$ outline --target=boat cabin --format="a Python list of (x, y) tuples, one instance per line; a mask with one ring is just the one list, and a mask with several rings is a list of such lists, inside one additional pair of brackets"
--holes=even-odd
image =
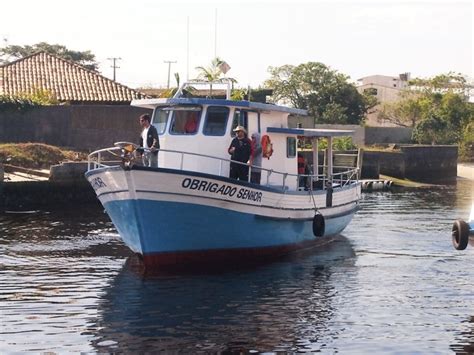
[[(304, 129), (288, 129), (288, 115), (307, 115), (307, 111), (270, 104), (242, 101), (174, 97), (167, 99), (150, 99), (133, 101), (131, 105), (153, 109), (152, 123), (158, 130), (160, 142), (160, 150), (158, 158), (158, 167), (165, 168), (187, 170), (228, 177), (230, 168), (228, 148), (235, 135), (234, 129), (239, 125), (245, 127), (249, 140), (253, 133), (257, 133), (262, 137), (267, 134), (271, 141), (273, 152), (270, 158), (262, 158), (262, 169), (261, 184), (295, 191), (299, 189), (298, 164), (297, 155), (298, 139), (302, 137), (314, 139), (313, 162), (318, 165), (317, 139), (327, 137), (330, 143), (333, 136), (350, 135), (353, 131)], [(328, 172), (333, 172), (330, 162)]]

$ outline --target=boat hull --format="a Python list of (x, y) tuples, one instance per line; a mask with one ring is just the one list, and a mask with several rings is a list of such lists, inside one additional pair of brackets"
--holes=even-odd
[[(360, 183), (332, 191), (332, 206), (327, 206), (327, 194), (322, 192), (312, 198), (308, 192), (291, 193), (278, 189), (255, 185), (206, 174), (165, 169), (136, 168), (128, 171), (117, 167), (95, 170), (87, 173), (87, 177), (112, 220), (124, 242), (135, 252), (143, 256), (146, 265), (178, 265), (216, 261), (220, 263), (226, 261), (231, 262), (254, 259), (265, 259), (280, 256), (294, 251), (313, 247), (325, 242), (328, 237), (339, 234), (349, 223), (357, 209), (357, 201), (360, 194)], [(322, 237), (315, 237), (313, 233), (313, 218), (316, 206), (325, 219), (325, 230)]]

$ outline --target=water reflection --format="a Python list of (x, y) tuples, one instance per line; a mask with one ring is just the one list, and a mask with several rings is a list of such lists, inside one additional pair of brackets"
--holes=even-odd
[(250, 270), (242, 270), (174, 276), (143, 276), (134, 258), (130, 258), (108, 288), (99, 306), (100, 319), (90, 331), (97, 331), (99, 335), (93, 342), (97, 351), (113, 351), (117, 349), (128, 352), (169, 351), (191, 352), (200, 351), (220, 352), (229, 351), (293, 351), (298, 350), (315, 351), (324, 346), (321, 340), (330, 333), (335, 336), (334, 329), (330, 330), (327, 323), (335, 311), (331, 301), (336, 292), (332, 280), (336, 267), (342, 263), (354, 264), (355, 259), (353, 249), (346, 238), (340, 237), (314, 254), (305, 256), (298, 260), (288, 260)]
[(464, 321), (463, 320), (463, 325), (467, 325), (467, 330), (459, 332), (459, 334), (456, 338), (456, 343), (450, 346), (450, 349), (457, 354), (474, 354), (474, 316), (472, 316)]

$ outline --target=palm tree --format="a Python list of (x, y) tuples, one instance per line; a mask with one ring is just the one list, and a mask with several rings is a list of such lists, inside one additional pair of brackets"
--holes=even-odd
[(223, 72), (223, 67), (226, 66), (228, 67), (227, 63), (218, 56), (211, 61), (211, 65), (208, 67), (199, 66), (195, 68), (201, 72), (198, 75), (197, 79), (202, 81), (209, 82), (210, 88), (210, 96), (212, 96), (212, 84), (218, 82), (223, 82), (227, 80), (235, 84), (237, 81), (236, 79), (227, 77), (225, 78), (221, 78), (222, 75), (226, 73)]

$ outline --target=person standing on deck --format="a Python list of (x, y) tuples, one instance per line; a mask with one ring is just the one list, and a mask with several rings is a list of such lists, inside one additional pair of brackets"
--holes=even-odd
[(250, 161), (251, 169), (251, 176), (250, 181), (256, 184), (260, 184), (261, 179), (261, 175), (262, 155), (262, 146), (260, 140), (260, 134), (256, 132), (251, 135), (251, 157)]
[[(228, 149), (228, 153), (231, 155), (231, 159), (238, 162), (244, 163), (248, 163), (249, 159), (251, 155), (251, 142), (246, 136), (247, 132), (243, 126), (237, 126), (234, 130), (237, 135), (232, 141)], [(249, 166), (232, 162), (231, 161), (230, 168), (230, 173), (229, 177), (235, 179), (239, 180), (248, 181), (248, 174)]]
[(143, 165), (149, 167), (158, 167), (158, 150), (160, 147), (158, 133), (155, 127), (150, 124), (151, 120), (150, 115), (146, 114), (140, 115), (140, 124), (143, 129), (140, 136), (139, 143), (140, 148), (137, 150), (142, 157)]

